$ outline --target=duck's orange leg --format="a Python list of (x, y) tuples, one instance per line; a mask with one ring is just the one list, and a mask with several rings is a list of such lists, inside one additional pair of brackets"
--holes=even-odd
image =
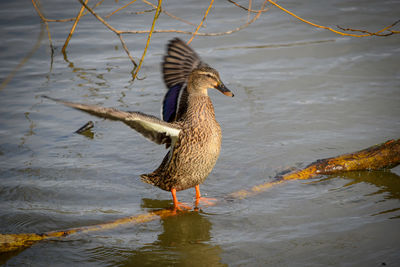
[(196, 194), (196, 201), (195, 203), (196, 207), (198, 206), (200, 202), (201, 202), (207, 205), (212, 206), (216, 204), (217, 199), (213, 198), (211, 198), (201, 197), (201, 195), (199, 185), (197, 185), (195, 186)]
[(173, 198), (174, 209), (179, 210), (186, 209), (190, 209), (188, 210), (192, 209), (192, 207), (184, 204), (180, 202), (179, 203), (176, 195), (176, 189), (171, 189), (171, 193)]

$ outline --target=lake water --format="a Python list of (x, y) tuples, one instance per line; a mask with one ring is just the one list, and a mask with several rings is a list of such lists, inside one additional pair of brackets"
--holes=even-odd
[[(92, 225), (168, 207), (172, 204), (170, 193), (140, 182), (139, 175), (156, 169), (166, 150), (148, 141), (121, 123), (102, 120), (44, 99), (40, 95), (159, 115), (160, 103), (165, 92), (160, 73), (160, 65), (167, 41), (177, 36), (187, 41), (191, 35), (172, 33), (154, 34), (139, 76), (141, 80), (132, 81), (132, 64), (126, 55), (117, 36), (89, 14), (82, 18), (64, 56), (60, 51), (72, 24), (51, 22), (50, 29), (55, 50), (52, 58), (45, 28), (29, 1), (1, 1), (0, 6), (0, 81), (4, 82), (25, 56), (30, 57), (0, 91), (0, 233), (36, 233)], [(301, 167), (315, 160), (356, 151), (387, 140), (400, 138), (400, 35), (361, 38), (345, 37), (304, 24), (273, 6), (251, 25), (236, 33), (215, 37), (196, 37), (191, 45), (206, 62), (218, 70), (224, 82), (236, 95), (233, 99), (216, 92), (210, 92), (223, 133), (222, 151), (216, 167), (201, 188), (208, 196), (223, 199), (227, 194), (272, 180), (281, 171), (294, 166)], [(1, 255), (1, 263), (11, 266), (156, 266), (160, 265), (201, 266), (394, 266), (400, 262), (400, 167), (391, 171), (358, 172), (282, 184), (254, 197), (230, 202), (222, 201), (219, 205), (147, 223), (45, 241), (24, 250)], [(300, 16), (322, 25), (378, 31), (399, 19), (400, 1), (310, 1), (278, 1), (282, 5)], [(246, 23), (247, 12), (226, 1), (216, 1), (201, 32), (225, 32)], [(153, 13), (135, 14), (151, 8), (138, 0), (130, 7), (112, 16), (108, 21), (119, 30), (150, 30)], [(164, 3), (165, 10), (196, 24), (200, 22), (209, 2), (173, 0)], [(75, 17), (79, 10), (78, 1), (41, 0), (41, 8), (48, 18), (57, 19)], [(141, 55), (148, 35), (143, 35), (123, 35), (129, 49), (137, 61)], [(155, 29), (179, 29), (192, 31), (196, 28), (161, 14)], [(128, 1), (106, 1), (95, 10), (103, 17)], [(94, 120), (93, 138), (73, 133), (89, 120)], [(194, 190), (187, 190), (177, 194), (182, 201), (193, 202)], [(253, 1), (253, 9), (259, 9), (260, 1)]]

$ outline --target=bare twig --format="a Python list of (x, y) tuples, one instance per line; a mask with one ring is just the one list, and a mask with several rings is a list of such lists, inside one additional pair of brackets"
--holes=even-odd
[(102, 18), (94, 12), (94, 10), (88, 6), (82, 1), (84, 0), (78, 0), (85, 8), (101, 22), (109, 29), (115, 33), (117, 33), (115, 34), (122, 33), (113, 27)]
[[(190, 22), (174, 15), (170, 13), (163, 9), (160, 11), (162, 12), (168, 16), (172, 18), (187, 24), (194, 26), (196, 26), (196, 24)], [(146, 0), (142, 0), (142, 2), (143, 2), (153, 7), (153, 8), (157, 8), (157, 6)]]
[(194, 38), (200, 28), (205, 20), (213, 4), (214, 0), (211, 0), (211, 1), (204, 15), (202, 20), (198, 26), (197, 27), (195, 31), (192, 35), (192, 36), (188, 42), (186, 43), (189, 44), (190, 44)]
[(133, 13), (135, 14), (141, 14), (148, 13), (152, 12), (156, 10), (156, 8), (154, 8), (150, 9), (141, 11), (137, 11)]
[(148, 47), (149, 46), (151, 37), (154, 30), (155, 23), (159, 16), (161, 9), (162, 0), (158, 0), (158, 4), (157, 9), (154, 16), (152, 24), (151, 29), (148, 36), (145, 48), (142, 55), (141, 59), (137, 68), (136, 69), (134, 74), (133, 75), (133, 80), (135, 80), (140, 69), (147, 51)]
[[(256, 13), (261, 12), (259, 11), (264, 12), (265, 12), (269, 10), (269, 8), (265, 8), (265, 9), (263, 8), (259, 10), (254, 10), (250, 8), (250, 5), (249, 8), (247, 8), (237, 3), (232, 0), (227, 0), (232, 3), (238, 7), (239, 7), (249, 12)], [(252, 0), (250, 0), (249, 5), (251, 1)]]
[[(43, 16), (42, 15), (42, 20), (49, 22), (68, 22), (75, 21), (76, 19), (76, 17), (63, 19), (52, 19), (46, 18)], [(104, 0), (102, 0), (98, 2), (91, 8), (94, 9), (100, 5)], [(86, 15), (88, 13), (87, 9), (82, 16), (82, 17)]]
[[(347, 31), (360, 32), (372, 35), (379, 36), (389, 36), (391, 35), (400, 33), (399, 31), (388, 30), (391, 28), (396, 25), (396, 24), (400, 22), (400, 20), (397, 20), (397, 21), (390, 25), (374, 33), (364, 30), (348, 28), (343, 28), (337, 25), (338, 28), (344, 31)], [(389, 32), (384, 34), (380, 32), (385, 32), (383, 31), (387, 31)]]
[[(187, 24), (195, 26), (197, 25), (174, 15), (168, 12), (162, 8), (161, 11), (163, 13), (172, 18)], [(142, 14), (148, 12), (152, 12), (157, 9), (157, 5), (155, 5), (150, 2), (146, 0), (143, 0), (141, 1), (148, 5), (153, 7), (154, 9), (137, 12), (134, 13), (136, 14)], [(111, 13), (105, 16), (105, 18), (109, 18), (110, 17), (116, 13), (127, 7), (137, 1), (138, 0), (134, 0), (130, 2), (122, 7), (121, 7), (117, 9)]]
[[(66, 51), (66, 49), (71, 38), (80, 19), (82, 15), (84, 10), (85, 10), (84, 6), (82, 6), (77, 16), (69, 34), (66, 40), (62, 49), (62, 52), (65, 53)], [(89, 0), (86, 0), (85, 3), (86, 4), (87, 4)]]
[(102, 18), (98, 15), (89, 7), (82, 1), (84, 0), (77, 0), (91, 13), (101, 22), (109, 29), (115, 33), (118, 36), (125, 51), (132, 62), (134, 64), (135, 68), (138, 66), (137, 64), (131, 55), (121, 35), (123, 32), (118, 30), (113, 27)]
[(32, 0), (32, 3), (36, 11), (43, 22), (45, 24), (48, 36), (50, 48), (51, 50), (51, 52), (52, 56), (54, 52), (54, 48), (53, 46), (50, 32), (47, 20), (46, 19), (41, 12), (38, 6), (37, 5), (35, 0)]
[[(227, 31), (223, 32), (205, 33), (198, 33), (195, 35), (200, 36), (219, 36), (231, 34), (239, 31), (247, 27), (251, 24), (253, 23), (259, 18), (263, 11), (259, 10), (257, 15), (253, 17), (253, 19), (246, 23), (234, 29)], [(153, 33), (172, 33), (187, 34), (192, 35), (195, 33), (191, 31), (173, 30), (154, 30)], [(134, 30), (136, 31), (130, 30), (132, 31), (121, 31), (122, 34), (145, 34), (150, 32), (147, 30)], [(265, 0), (264, 4), (263, 5), (264, 7), (268, 0)]]
[(347, 31), (356, 31), (366, 33), (364, 34), (351, 34), (339, 31), (336, 30), (330, 27), (319, 25), (311, 22), (300, 17), (286, 9), (271, 0), (267, 0), (267, 1), (280, 9), (290, 15), (303, 22), (318, 28), (320, 28), (328, 30), (343, 36), (362, 37), (373, 36), (371, 35), (380, 36), (386, 36), (391, 35), (395, 33), (400, 33), (397, 31), (391, 31), (392, 33), (385, 35), (387, 34), (380, 34), (380, 32), (384, 31), (395, 25), (398, 21), (386, 27), (375, 33), (362, 30), (343, 29), (339, 27), (341, 29)]
[[(261, 9), (257, 12), (257, 15), (253, 17), (253, 19), (246, 23), (234, 29), (227, 31), (223, 32), (205, 33), (196, 33), (196, 35), (201, 36), (219, 36), (231, 34), (239, 31), (247, 27), (256, 21), (264, 11), (263, 12), (265, 6), (268, 1), (269, 0), (265, 0), (263, 4)], [(154, 30), (153, 33), (171, 33), (188, 34), (192, 35), (195, 33), (191, 31), (173, 30)], [(128, 34), (144, 34), (150, 32), (146, 30), (142, 31), (138, 30), (136, 31), (121, 31), (121, 33)]]
[(121, 34), (117, 34), (120, 40), (122, 45), (128, 56), (134, 65), (135, 68), (139, 67), (138, 66), (137, 64), (130, 53), (130, 52), (127, 47), (123, 39)]
[(247, 23), (250, 19), (250, 13), (252, 12), (250, 12), (252, 5), (252, 0), (249, 0), (248, 12), (247, 19)]
[[(227, 31), (223, 32), (205, 33), (196, 33), (196, 35), (201, 36), (220, 36), (234, 33), (239, 31), (247, 27), (251, 24), (255, 22), (259, 17), (263, 11), (261, 10), (260, 10), (257, 15), (253, 17), (253, 19), (246, 23), (234, 29)], [(175, 30), (154, 30), (153, 33), (175, 33), (192, 35), (195, 33), (191, 31)], [(126, 31), (120, 31), (121, 34), (145, 34), (151, 32), (148, 30), (130, 30)], [(265, 6), (266, 1), (268, 0), (265, 0), (264, 5)]]
[(110, 17), (121, 10), (132, 4), (138, 0), (134, 0), (130, 2), (122, 7), (121, 7), (117, 9), (111, 13), (105, 16), (105, 18), (109, 18)]

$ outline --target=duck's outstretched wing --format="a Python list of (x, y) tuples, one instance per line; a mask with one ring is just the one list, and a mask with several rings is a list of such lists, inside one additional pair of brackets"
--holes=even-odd
[(112, 108), (107, 108), (95, 105), (90, 105), (71, 102), (61, 100), (48, 97), (49, 96), (42, 96), (44, 97), (63, 104), (70, 107), (86, 112), (95, 116), (112, 120), (117, 120), (123, 122), (141, 134), (148, 139), (158, 144), (173, 144), (177, 139), (181, 129), (179, 125), (177, 124), (165, 122), (156, 117), (138, 112), (130, 112), (122, 111)]
[(187, 80), (190, 74), (194, 69), (206, 64), (202, 62), (200, 58), (194, 50), (190, 48), (187, 44), (178, 38), (175, 38), (169, 42), (162, 66), (162, 72), (164, 81), (168, 89), (163, 101), (162, 108), (162, 117), (164, 121), (170, 122), (180, 118), (176, 118), (178, 111), (185, 103), (178, 103), (182, 100), (180, 98), (182, 94), (186, 89)]

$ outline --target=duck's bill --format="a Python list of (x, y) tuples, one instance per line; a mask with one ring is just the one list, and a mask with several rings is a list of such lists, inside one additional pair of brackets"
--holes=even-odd
[(222, 93), (227, 96), (234, 97), (234, 94), (222, 83), (219, 84), (219, 85), (215, 87), (218, 90)]

